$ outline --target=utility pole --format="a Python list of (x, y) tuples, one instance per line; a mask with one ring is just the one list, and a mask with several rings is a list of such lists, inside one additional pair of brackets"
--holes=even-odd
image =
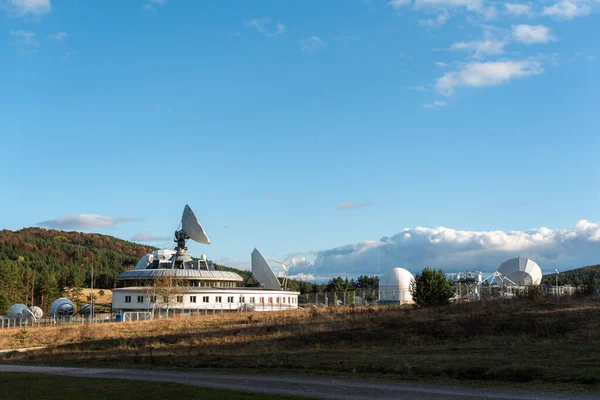
[(91, 323), (93, 323), (94, 319), (94, 274), (93, 257), (91, 260), (91, 287), (90, 298), (91, 314), (90, 312), (91, 319)]
[(555, 269), (556, 277), (556, 282), (555, 286), (556, 290), (556, 294), (558, 297), (558, 277), (559, 273), (558, 269)]

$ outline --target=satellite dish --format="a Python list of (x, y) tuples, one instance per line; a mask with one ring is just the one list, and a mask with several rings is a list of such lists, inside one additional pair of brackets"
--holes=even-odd
[(270, 290), (282, 290), (281, 284), (271, 268), (269, 264), (263, 255), (255, 248), (252, 253), (251, 257), (252, 273), (254, 277), (264, 288)]
[(33, 315), (36, 320), (38, 320), (42, 318), (43, 316), (43, 312), (41, 308), (36, 306), (30, 306), (29, 309)]
[(26, 316), (22, 313), (28, 308), (25, 304), (19, 303), (15, 304), (12, 304), (7, 311), (7, 317), (10, 319), (16, 319), (21, 320), (26, 318)]
[(23, 319), (25, 319), (29, 322), (35, 322), (36, 320), (34, 315), (30, 308), (27, 308), (22, 311)]
[(181, 222), (182, 224), (182, 229), (187, 237), (199, 243), (210, 245), (211, 242), (197, 218), (189, 206), (190, 205), (186, 205), (184, 209)]
[(74, 305), (72, 301), (66, 298), (59, 298), (52, 303), (50, 311), (50, 315), (55, 318), (59, 318), (59, 319), (67, 317), (71, 317), (75, 314), (75, 309)]
[(84, 304), (80, 306), (79, 312), (80, 314), (86, 317), (90, 315), (91, 313), (91, 308), (90, 304)]

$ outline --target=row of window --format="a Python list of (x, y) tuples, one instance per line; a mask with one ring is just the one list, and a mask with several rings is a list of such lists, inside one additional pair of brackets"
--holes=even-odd
[[(297, 298), (293, 297), (258, 297), (258, 303), (263, 304), (266, 298), (269, 304), (275, 303), (279, 305), (280, 301), (283, 304), (295, 304)], [(184, 296), (177, 295), (176, 298), (176, 303), (183, 303), (184, 299)], [(156, 303), (157, 297), (155, 296), (148, 296), (148, 301), (151, 303)], [(197, 303), (197, 296), (189, 296), (189, 303)], [(137, 303), (144, 303), (146, 297), (142, 296), (137, 296)], [(132, 296), (126, 294), (125, 299), (125, 303), (132, 303)], [(202, 296), (202, 303), (210, 303), (209, 296)], [(222, 296), (215, 296), (215, 303), (222, 303)], [(234, 303), (234, 296), (227, 296), (227, 303)], [(256, 303), (256, 297), (249, 297), (249, 303), (254, 304)], [(242, 295), (238, 301), (245, 304), (246, 298)], [(163, 303), (169, 303), (169, 298), (167, 297), (163, 297)]]

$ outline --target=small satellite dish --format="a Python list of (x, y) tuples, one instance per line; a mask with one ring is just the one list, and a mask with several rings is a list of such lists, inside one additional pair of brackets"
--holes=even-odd
[(79, 312), (80, 314), (86, 317), (90, 315), (91, 313), (91, 305), (89, 304), (84, 304), (80, 306)]
[(189, 206), (190, 205), (186, 205), (184, 209), (181, 222), (182, 224), (182, 229), (189, 238), (199, 243), (210, 245), (210, 240), (193, 212)]
[(75, 312), (75, 308), (73, 302), (66, 298), (59, 298), (52, 303), (50, 311), (50, 315), (55, 318), (59, 318), (60, 319), (73, 316)]
[(252, 253), (251, 257), (252, 273), (254, 277), (265, 289), (272, 290), (282, 290), (282, 286), (264, 256), (255, 248)]
[(23, 315), (23, 319), (25, 319), (29, 322), (35, 322), (35, 320), (36, 320), (34, 315), (30, 308), (27, 308), (23, 310), (22, 315)]
[(33, 315), (36, 321), (42, 318), (43, 316), (43, 312), (41, 308), (37, 306), (30, 306), (29, 309)]
[(7, 311), (7, 317), (10, 319), (15, 319), (22, 320), (26, 318), (26, 316), (22, 313), (28, 308), (25, 304), (19, 303), (11, 305)]

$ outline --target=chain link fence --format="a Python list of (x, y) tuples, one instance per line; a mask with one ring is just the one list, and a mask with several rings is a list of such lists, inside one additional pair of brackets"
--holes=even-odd
[(378, 300), (378, 290), (354, 290), (356, 291), (329, 292), (302, 294), (299, 297), (299, 307), (334, 307), (354, 305), (367, 305), (376, 304)]

